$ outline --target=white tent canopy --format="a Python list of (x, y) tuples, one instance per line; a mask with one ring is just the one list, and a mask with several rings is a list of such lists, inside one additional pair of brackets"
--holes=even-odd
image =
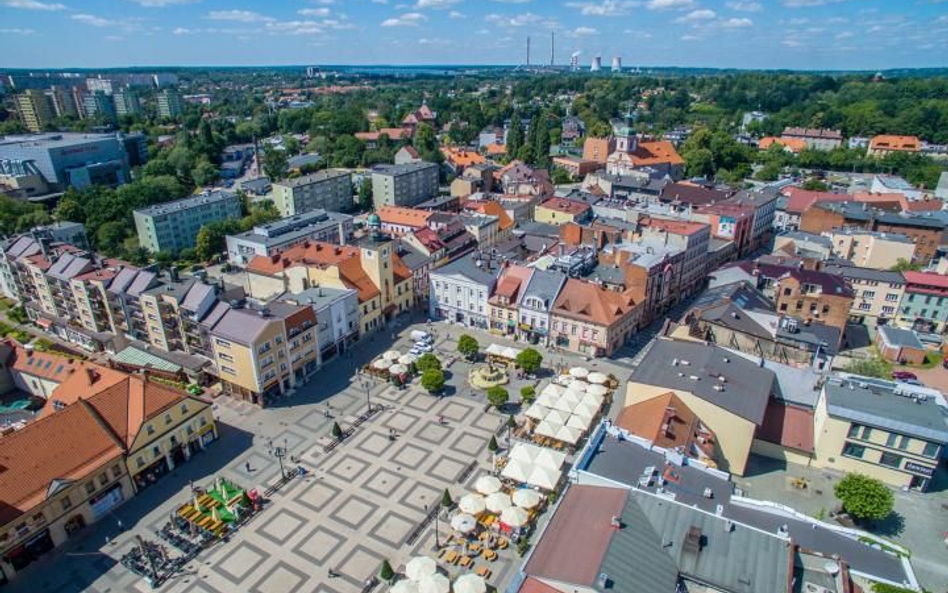
[(386, 359), (382, 358), (377, 360), (372, 363), (373, 368), (380, 370), (386, 370), (392, 366), (392, 362)]
[(588, 376), (590, 372), (586, 368), (582, 367), (574, 367), (569, 370), (569, 374), (573, 377), (582, 379)]
[(484, 351), (489, 355), (497, 356), (513, 360), (519, 355), (521, 351), (517, 349), (496, 344), (492, 344)]
[(550, 409), (538, 401), (534, 403), (526, 410), (525, 415), (529, 418), (537, 420), (542, 420), (549, 413)]
[(547, 490), (553, 490), (559, 480), (560, 475), (559, 472), (549, 468), (538, 466), (534, 466), (533, 470), (526, 481), (528, 483)]
[(486, 497), (486, 505), (487, 509), (494, 513), (499, 513), (513, 505), (509, 495), (503, 492), (496, 492)]
[(548, 408), (553, 407), (556, 402), (559, 398), (559, 396), (552, 395), (551, 393), (544, 392), (535, 400), (535, 404), (538, 404)]
[(542, 420), (537, 426), (534, 432), (539, 435), (554, 438), (556, 437), (557, 431), (562, 425), (556, 424), (551, 423), (546, 420)]
[(576, 444), (582, 436), (583, 431), (578, 429), (563, 425), (558, 428), (556, 434), (553, 438), (571, 444)]
[(528, 462), (510, 459), (505, 466), (501, 474), (504, 478), (516, 481), (517, 482), (526, 482), (532, 469), (532, 465)]
[(586, 393), (594, 395), (603, 396), (608, 393), (608, 389), (606, 386), (599, 384), (595, 384), (587, 386)]
[(389, 372), (395, 375), (399, 375), (404, 374), (408, 372), (408, 367), (404, 365), (400, 364), (394, 364), (389, 368)]
[(561, 396), (564, 390), (561, 386), (554, 383), (550, 383), (541, 390), (541, 394), (548, 394), (554, 397)]
[(548, 411), (547, 415), (542, 419), (552, 424), (565, 425), (569, 417), (569, 410), (563, 411), (557, 409), (553, 409)]
[(563, 386), (567, 386), (573, 382), (574, 378), (569, 375), (561, 375), (554, 380), (559, 385)]
[(410, 579), (402, 579), (394, 584), (390, 589), (390, 593), (419, 593), (419, 588), (418, 581)]
[(394, 350), (389, 350), (382, 355), (384, 359), (392, 361), (396, 361), (402, 355), (398, 351)]
[(439, 573), (434, 573), (419, 580), (419, 593), (448, 593), (450, 590), (450, 582), (447, 577)]
[(587, 376), (587, 381), (594, 384), (605, 384), (608, 380), (608, 376), (603, 373), (599, 372), (592, 372)]
[(585, 418), (579, 415), (573, 414), (569, 418), (565, 426), (569, 428), (578, 429), (576, 430), (584, 431), (588, 429), (592, 418), (591, 417)]
[(551, 491), (559, 480), (561, 469), (566, 459), (566, 454), (546, 448), (526, 443), (517, 443), (511, 450), (507, 464), (502, 472), (502, 476), (505, 478), (539, 487)]
[(510, 453), (509, 457), (511, 461), (516, 460), (531, 465), (539, 465), (553, 469), (558, 471), (565, 462), (566, 454), (532, 444), (520, 442), (514, 445)]
[(484, 578), (476, 574), (468, 573), (460, 576), (454, 581), (453, 588), (454, 593), (486, 593), (487, 587)]
[(554, 402), (553, 403), (552, 408), (559, 411), (569, 413), (572, 407), (570, 403), (567, 399), (561, 397)]

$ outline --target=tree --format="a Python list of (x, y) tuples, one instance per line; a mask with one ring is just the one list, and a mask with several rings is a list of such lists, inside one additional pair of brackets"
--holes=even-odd
[(922, 265), (919, 263), (914, 263), (910, 261), (903, 258), (899, 258), (896, 264), (890, 268), (892, 272), (893, 271), (899, 272), (912, 271), (918, 271), (922, 269)]
[(817, 178), (809, 177), (802, 185), (802, 189), (810, 191), (827, 191), (829, 188), (827, 184), (823, 181)]
[(331, 431), (333, 437), (338, 440), (342, 438), (343, 432), (341, 428), (338, 423), (339, 422), (334, 422)]
[(432, 394), (440, 392), (444, 387), (445, 381), (443, 371), (436, 369), (430, 369), (423, 372), (421, 379), (421, 383), (422, 387)]
[(873, 521), (885, 519), (892, 513), (894, 504), (894, 497), (891, 490), (879, 480), (859, 473), (849, 473), (834, 486), (834, 493), (841, 502), (845, 511), (857, 521), (866, 520)]
[(202, 158), (197, 163), (191, 170), (190, 175), (195, 184), (199, 186), (204, 186), (212, 184), (218, 176), (218, 169), (212, 163), (207, 160)]
[(516, 158), (524, 142), (522, 125), (522, 121), (519, 114), (515, 112), (512, 118), (511, 118), (506, 140), (506, 153), (512, 158)]
[(475, 359), (479, 350), (479, 345), (475, 338), (467, 334), (462, 334), (459, 339), (457, 346), (457, 351), (469, 360)]
[(454, 503), (449, 491), (446, 487), (443, 492), (441, 503), (444, 508), (448, 508), (452, 507)]
[(273, 181), (278, 181), (284, 178), (288, 170), (288, 159), (286, 151), (269, 146), (267, 146), (264, 151), (262, 167), (265, 174)]
[(499, 408), (505, 405), (509, 399), (509, 395), (506, 389), (500, 386), (495, 386), (487, 389), (487, 398), (489, 403), (496, 408)]
[(59, 221), (64, 221), (77, 222), (81, 223), (85, 221), (85, 214), (82, 205), (76, 197), (67, 193), (68, 197), (64, 197), (57, 205), (53, 212), (54, 218)]
[(518, 354), (515, 360), (517, 366), (523, 371), (527, 373), (534, 373), (541, 368), (543, 359), (541, 354), (534, 348), (526, 348)]
[(535, 119), (533, 123), (536, 127), (534, 147), (534, 164), (540, 168), (548, 168), (550, 164), (550, 153), (551, 145), (550, 141), (549, 120), (546, 113), (541, 113), (539, 117)]
[(433, 353), (425, 353), (418, 358), (415, 362), (415, 367), (419, 372), (423, 373), (429, 370), (435, 370), (440, 371), (442, 368), (440, 361)]
[(846, 367), (846, 371), (853, 374), (884, 379), (891, 379), (891, 365), (878, 357), (875, 358), (855, 361)]
[(494, 435), (492, 435), (487, 447), (490, 452), (492, 453), (496, 452), (499, 448), (499, 445)]
[(367, 177), (361, 181), (358, 192), (358, 199), (359, 207), (362, 212), (367, 212), (372, 210), (374, 205), (373, 192), (373, 188), (371, 178)]
[(521, 388), (520, 393), (522, 401), (527, 403), (532, 402), (535, 398), (536, 394), (535, 387), (531, 385), (528, 385)]
[(552, 182), (556, 185), (568, 184), (573, 182), (572, 176), (569, 172), (564, 169), (560, 168), (555, 168), (552, 173)]
[(383, 560), (381, 565), (379, 574), (381, 579), (384, 581), (389, 582), (395, 577), (394, 571), (388, 560)]

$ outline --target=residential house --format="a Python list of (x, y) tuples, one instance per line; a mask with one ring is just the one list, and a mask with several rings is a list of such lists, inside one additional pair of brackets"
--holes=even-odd
[(807, 148), (814, 150), (828, 151), (841, 146), (843, 138), (842, 134), (839, 130), (825, 129), (816, 129), (793, 127), (786, 127), (781, 136), (782, 139), (795, 139), (804, 141)]
[(493, 291), (497, 279), (496, 272), (488, 261), (474, 256), (465, 256), (434, 270), (429, 273), (430, 278), (429, 315), (431, 319), (439, 319), (465, 326), (485, 329), (489, 328), (489, 313), (488, 300)]
[(903, 152), (912, 153), (916, 153), (920, 151), (921, 147), (921, 141), (916, 136), (882, 135), (877, 135), (870, 140), (867, 151), (867, 156), (884, 157), (890, 154)]
[(277, 298), (278, 300), (300, 306), (309, 306), (315, 312), (317, 328), (316, 340), (318, 353), (317, 362), (320, 367), (336, 356), (343, 353), (358, 339), (360, 328), (360, 312), (357, 290), (348, 288), (342, 289), (325, 286), (316, 286), (297, 293), (286, 293)]
[(428, 219), (432, 216), (432, 212), (424, 210), (411, 208), (385, 205), (377, 210), (377, 214), (381, 223), (381, 228), (382, 232), (398, 237), (426, 227)]
[(463, 149), (464, 148), (444, 147), (441, 150), (444, 157), (444, 165), (453, 175), (458, 176), (462, 174), (468, 167), (486, 164), (486, 159), (477, 152)]
[(905, 287), (904, 294), (900, 301), (900, 306), (897, 318), (900, 324), (921, 331), (942, 333), (948, 329), (948, 276), (929, 272), (907, 271), (903, 273), (905, 280)]
[(914, 261), (916, 245), (905, 234), (869, 231), (858, 228), (842, 228), (824, 232), (831, 242), (833, 256), (849, 261), (854, 266), (879, 270), (887, 270), (898, 264), (900, 259), (909, 262)]
[(876, 335), (875, 343), (879, 350), (880, 355), (887, 361), (897, 364), (906, 364), (921, 365), (925, 363), (929, 351), (919, 338), (917, 333), (913, 330), (899, 328), (891, 326), (883, 326), (878, 328)]
[(751, 249), (753, 234), (753, 209), (739, 204), (724, 202), (718, 202), (699, 206), (693, 209), (693, 216), (695, 220), (708, 223), (711, 228), (711, 234), (717, 238), (735, 241), (739, 257), (748, 253)]
[(489, 322), (489, 331), (512, 337), (518, 332), (519, 305), (527, 285), (535, 269), (515, 264), (507, 264), (503, 268), (498, 278), (494, 293), (488, 298)]
[(586, 137), (583, 147), (583, 160), (596, 162), (605, 167), (609, 156), (616, 150), (616, 140), (612, 137), (604, 138)]
[(335, 170), (324, 170), (312, 174), (273, 183), (273, 203), (283, 217), (289, 217), (319, 209), (334, 212), (346, 212), (352, 209), (354, 205), (351, 174), (347, 171)]
[(583, 202), (564, 198), (553, 197), (537, 205), (534, 213), (534, 217), (537, 222), (545, 223), (558, 226), (568, 223), (582, 223), (589, 219), (591, 212), (591, 206)]
[(517, 325), (517, 334), (519, 338), (534, 344), (549, 345), (550, 341), (552, 322), (552, 310), (558, 296), (566, 282), (567, 275), (560, 272), (539, 269), (535, 269), (519, 295), (519, 321)]
[(551, 335), (556, 346), (588, 356), (611, 356), (626, 343), (639, 325), (642, 314), (642, 303), (636, 301), (629, 292), (616, 292), (590, 282), (569, 278), (563, 285), (554, 303), (551, 318)]
[(849, 318), (856, 322), (869, 325), (882, 326), (897, 317), (905, 290), (906, 280), (901, 272), (851, 266), (834, 266), (826, 265), (821, 268), (822, 272), (844, 278), (853, 290), (854, 296)]
[(394, 155), (394, 165), (400, 165), (421, 162), (422, 160), (416, 148), (409, 145), (407, 145), (400, 148)]

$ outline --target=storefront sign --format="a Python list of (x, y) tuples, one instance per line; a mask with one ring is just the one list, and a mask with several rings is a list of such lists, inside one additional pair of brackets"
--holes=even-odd
[(934, 472), (933, 468), (914, 463), (915, 462), (906, 462), (904, 469), (908, 471), (922, 475), (926, 477), (932, 477)]
[(122, 490), (120, 484), (116, 484), (106, 491), (90, 499), (89, 503), (92, 511), (93, 518), (97, 519), (106, 514), (119, 503), (123, 500)]

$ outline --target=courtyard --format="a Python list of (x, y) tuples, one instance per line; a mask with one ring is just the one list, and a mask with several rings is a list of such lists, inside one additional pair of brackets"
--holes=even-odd
[[(238, 531), (200, 554), (158, 590), (177, 591), (294, 593), (299, 592), (353, 593), (363, 591), (386, 559), (398, 572), (411, 557), (424, 554), (434, 557), (435, 537), (443, 542), (453, 533), (446, 521), (439, 521), (439, 534), (426, 518), (447, 489), (455, 501), (472, 489), (478, 478), (491, 472), (492, 457), (486, 448), (493, 434), (503, 448), (507, 415), (486, 406), (486, 396), (466, 385), (471, 365), (456, 354), (457, 337), (463, 332), (476, 336), (483, 351), (490, 343), (512, 343), (478, 332), (434, 323), (435, 352), (445, 367), (446, 389), (440, 398), (425, 393), (415, 381), (405, 389), (360, 376), (357, 369), (391, 347), (407, 353), (410, 331), (427, 325), (401, 326), (370, 337), (353, 350), (331, 362), (309, 383), (267, 409), (220, 397), (214, 403), (221, 438), (204, 452), (22, 572), (9, 586), (9, 591), (50, 592), (94, 591), (98, 593), (151, 590), (145, 582), (117, 562), (136, 542), (138, 537), (159, 542), (155, 534), (179, 505), (191, 498), (191, 486), (207, 486), (218, 476), (261, 493), (281, 481), (281, 462), (269, 452), (275, 447), (285, 447), (288, 455), (282, 460), (288, 471), (303, 466), (306, 476), (292, 479), (269, 496), (270, 503)], [(626, 379), (629, 369), (601, 360), (586, 362), (576, 355), (543, 351), (545, 367), (582, 365)], [(521, 559), (511, 547), (485, 565), (491, 573), (488, 583), (502, 591), (514, 575)], [(385, 408), (360, 425), (351, 436), (327, 453), (324, 446), (335, 421), (345, 429), (367, 410), (367, 403)], [(543, 386), (549, 377), (530, 380), (513, 377), (506, 387), (515, 403), (523, 385)]]

